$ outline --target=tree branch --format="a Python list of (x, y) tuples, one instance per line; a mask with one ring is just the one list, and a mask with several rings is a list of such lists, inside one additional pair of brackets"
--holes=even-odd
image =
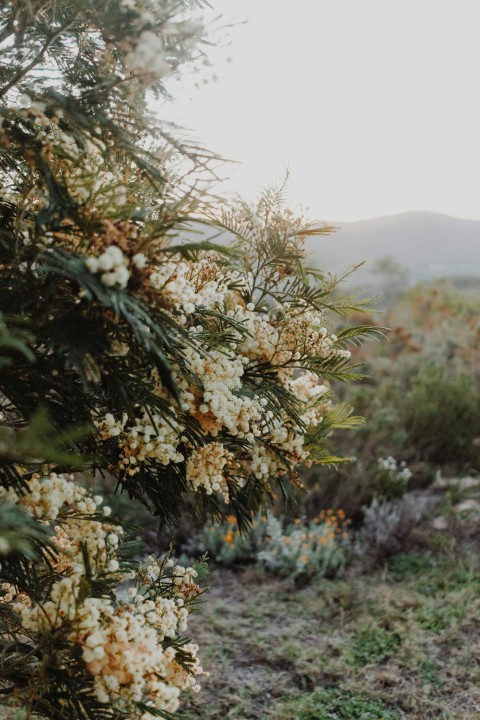
[(20, 68), (14, 76), (0, 92), (0, 98), (3, 98), (8, 92), (11, 89), (37, 65), (44, 57), (47, 51), (52, 44), (74, 21), (79, 13), (78, 12), (48, 37), (39, 53), (36, 56), (27, 66)]

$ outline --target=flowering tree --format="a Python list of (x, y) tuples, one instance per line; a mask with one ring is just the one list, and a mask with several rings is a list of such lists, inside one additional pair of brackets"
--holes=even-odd
[[(165, 79), (184, 64), (202, 59), (203, 28), (193, 18), (202, 3), (186, 0), (7, 0), (0, 9), (0, 217), (0, 552), (2, 585), (0, 595), (0, 693), (13, 705), (47, 718), (167, 718), (178, 707), (180, 691), (199, 689), (195, 678), (202, 673), (194, 646), (183, 637), (190, 607), (199, 593), (195, 568), (182, 568), (168, 558), (139, 561), (139, 547), (125, 539), (122, 522), (81, 484), (87, 473), (110, 473), (123, 491), (143, 502), (166, 527), (177, 520), (184, 495), (192, 495), (199, 510), (219, 515), (228, 504), (243, 527), (265, 500), (296, 482), (298, 463), (333, 462), (326, 441), (332, 429), (355, 423), (347, 407), (333, 404), (327, 383), (356, 376), (346, 344), (372, 330), (366, 327), (333, 329), (328, 314), (350, 310), (349, 300), (333, 302), (331, 292), (337, 280), (303, 265), (303, 239), (315, 230), (282, 208), (278, 193), (267, 190), (256, 205), (240, 202), (220, 210), (207, 204), (198, 185), (212, 155), (179, 139), (175, 129), (159, 122), (149, 110), (154, 99), (166, 94)], [(231, 233), (225, 247), (198, 237), (199, 225)]]

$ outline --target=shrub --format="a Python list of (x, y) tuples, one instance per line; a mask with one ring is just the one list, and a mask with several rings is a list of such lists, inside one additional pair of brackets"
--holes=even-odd
[(255, 516), (248, 530), (240, 533), (236, 516), (230, 515), (225, 518), (224, 522), (204, 526), (198, 538), (195, 538), (185, 549), (193, 548), (195, 552), (206, 552), (209, 558), (213, 558), (217, 563), (229, 567), (244, 563), (255, 562), (258, 553), (265, 543), (268, 521), (266, 516)]
[(363, 524), (356, 534), (355, 539), (355, 548), (356, 554), (368, 563), (376, 562), (399, 552), (405, 549), (405, 545), (413, 529), (417, 524), (422, 514), (415, 499), (407, 495), (400, 499), (389, 501), (381, 501), (375, 497), (370, 506), (364, 508), (364, 519)]
[(379, 458), (377, 462), (377, 472), (374, 474), (372, 482), (372, 490), (376, 498), (386, 500), (390, 500), (397, 497), (402, 497), (406, 491), (408, 482), (412, 475), (411, 471), (407, 467), (405, 461), (399, 463), (391, 456), (384, 458)]
[(405, 395), (400, 412), (410, 447), (415, 448), (416, 457), (439, 464), (478, 463), (479, 455), (474, 441), (478, 433), (477, 425), (480, 412), (480, 393), (473, 377), (464, 373), (449, 372), (446, 367), (425, 363), (420, 366), (411, 381), (411, 390)]
[(359, 460), (341, 464), (319, 475), (318, 469), (314, 467), (310, 473), (305, 475), (305, 484), (311, 488), (307, 495), (299, 492), (296, 499), (300, 506), (304, 506), (308, 517), (317, 514), (322, 507), (342, 508), (351, 519), (355, 526), (362, 524), (363, 514), (363, 508), (367, 506), (376, 498), (381, 501), (387, 501), (402, 497), (407, 490), (413, 474), (404, 461), (397, 461), (391, 456), (384, 458), (372, 459), (367, 464)]
[(349, 554), (349, 533), (347, 529), (349, 524), (343, 511), (328, 510), (310, 521), (297, 519), (292, 523), (283, 524), (280, 519), (273, 516), (256, 516), (249, 531), (240, 534), (235, 517), (229, 516), (221, 525), (204, 527), (197, 550), (205, 551), (219, 563), (229, 566), (243, 562), (256, 562), (271, 573), (294, 579), (321, 577), (337, 573), (344, 567)]
[(355, 359), (365, 363), (365, 372), (369, 377), (362, 384), (338, 387), (339, 397), (352, 404), (366, 420), (347, 436), (336, 436), (335, 441), (345, 454), (358, 458), (355, 466), (340, 466), (318, 482), (314, 473), (305, 473), (305, 482), (310, 488), (314, 484), (317, 505), (343, 506), (354, 521), (358, 519), (358, 506), (369, 504), (375, 494), (389, 500), (401, 495), (402, 486), (393, 487), (388, 477), (378, 477), (377, 458), (392, 456), (400, 463), (405, 461), (413, 473), (408, 488), (423, 488), (433, 482), (438, 467), (444, 467), (447, 475), (480, 468), (480, 442), (478, 438), (478, 417), (480, 413), (480, 376), (478, 370), (479, 329), (477, 315), (478, 293), (470, 298), (450, 287), (440, 284), (436, 287), (420, 286), (403, 293), (390, 308), (381, 322), (391, 328), (387, 343), (369, 343), (353, 350)]
[(297, 521), (282, 528), (281, 523), (275, 518), (271, 518), (267, 527), (267, 541), (263, 550), (258, 553), (258, 562), (268, 570), (281, 576), (294, 578), (307, 577), (321, 577), (338, 573), (345, 565), (348, 556), (349, 544), (349, 535), (346, 529), (349, 523), (341, 509), (335, 513), (330, 510), (307, 523)]

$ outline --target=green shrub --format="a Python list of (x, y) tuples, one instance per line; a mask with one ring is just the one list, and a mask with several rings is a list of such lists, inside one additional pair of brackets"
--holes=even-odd
[(195, 547), (195, 552), (203, 551), (220, 564), (230, 566), (240, 563), (255, 562), (274, 574), (295, 579), (302, 577), (321, 577), (334, 574), (344, 567), (349, 555), (350, 539), (347, 528), (349, 523), (342, 510), (335, 512), (330, 508), (308, 522), (298, 519), (284, 526), (280, 520), (273, 516), (256, 516), (249, 531), (240, 534), (235, 516), (227, 516), (223, 524), (204, 526)]
[[(477, 312), (479, 296), (469, 297), (446, 284), (437, 287), (419, 286), (401, 294), (379, 322), (391, 328), (388, 334), (389, 342), (370, 343), (354, 350), (354, 358), (363, 363), (366, 380), (360, 385), (340, 387), (337, 391), (342, 400), (353, 405), (366, 421), (346, 437), (335, 437), (343, 455), (357, 458), (357, 464), (344, 464), (330, 470), (320, 481), (315, 470), (304, 472), (305, 485), (313, 490), (314, 506), (343, 507), (354, 522), (361, 519), (360, 507), (370, 504), (374, 496), (389, 499), (400, 496), (405, 488), (390, 483), (390, 478), (378, 473), (377, 458), (392, 456), (409, 464), (413, 474), (409, 484), (410, 490), (427, 486), (434, 480), (437, 468), (447, 466), (447, 475), (470, 469), (480, 469), (480, 443), (478, 427), (480, 412), (480, 374), (478, 370), (478, 349), (480, 341), (480, 331)], [(313, 500), (306, 498), (307, 508)]]
[(265, 516), (257, 516), (253, 519), (250, 529), (242, 534), (239, 530), (237, 519), (232, 515), (228, 515), (222, 524), (206, 525), (201, 531), (199, 537), (187, 546), (188, 551), (193, 544), (197, 553), (199, 547), (219, 564), (229, 567), (239, 564), (255, 562), (259, 549), (264, 546), (268, 520)]
[(343, 511), (334, 512), (330, 510), (322, 516), (315, 518), (307, 524), (298, 521), (288, 525), (283, 530), (281, 523), (275, 518), (271, 518), (268, 528), (269, 536), (264, 548), (257, 555), (259, 563), (275, 574), (296, 579), (302, 577), (318, 577), (331, 576), (342, 570), (346, 563), (349, 549), (349, 536), (345, 528), (345, 523)]
[(405, 396), (401, 405), (401, 420), (405, 427), (407, 443), (413, 448), (417, 457), (439, 464), (478, 462), (479, 456), (478, 448), (472, 443), (478, 434), (478, 419), (480, 411), (480, 397), (473, 377), (465, 373), (455, 374), (449, 373), (447, 367), (426, 363), (419, 367), (417, 374), (412, 378), (410, 391)]

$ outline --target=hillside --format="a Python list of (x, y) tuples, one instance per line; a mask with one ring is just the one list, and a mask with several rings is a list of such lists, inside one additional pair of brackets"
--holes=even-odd
[(401, 214), (355, 222), (331, 222), (338, 229), (333, 235), (313, 237), (308, 243), (312, 264), (337, 272), (360, 261), (366, 260), (365, 265), (354, 275), (357, 281), (368, 284), (376, 278), (372, 270), (377, 260), (390, 256), (407, 270), (409, 281), (430, 280), (441, 277), (480, 277), (480, 221), (461, 219), (431, 212), (409, 212)]

